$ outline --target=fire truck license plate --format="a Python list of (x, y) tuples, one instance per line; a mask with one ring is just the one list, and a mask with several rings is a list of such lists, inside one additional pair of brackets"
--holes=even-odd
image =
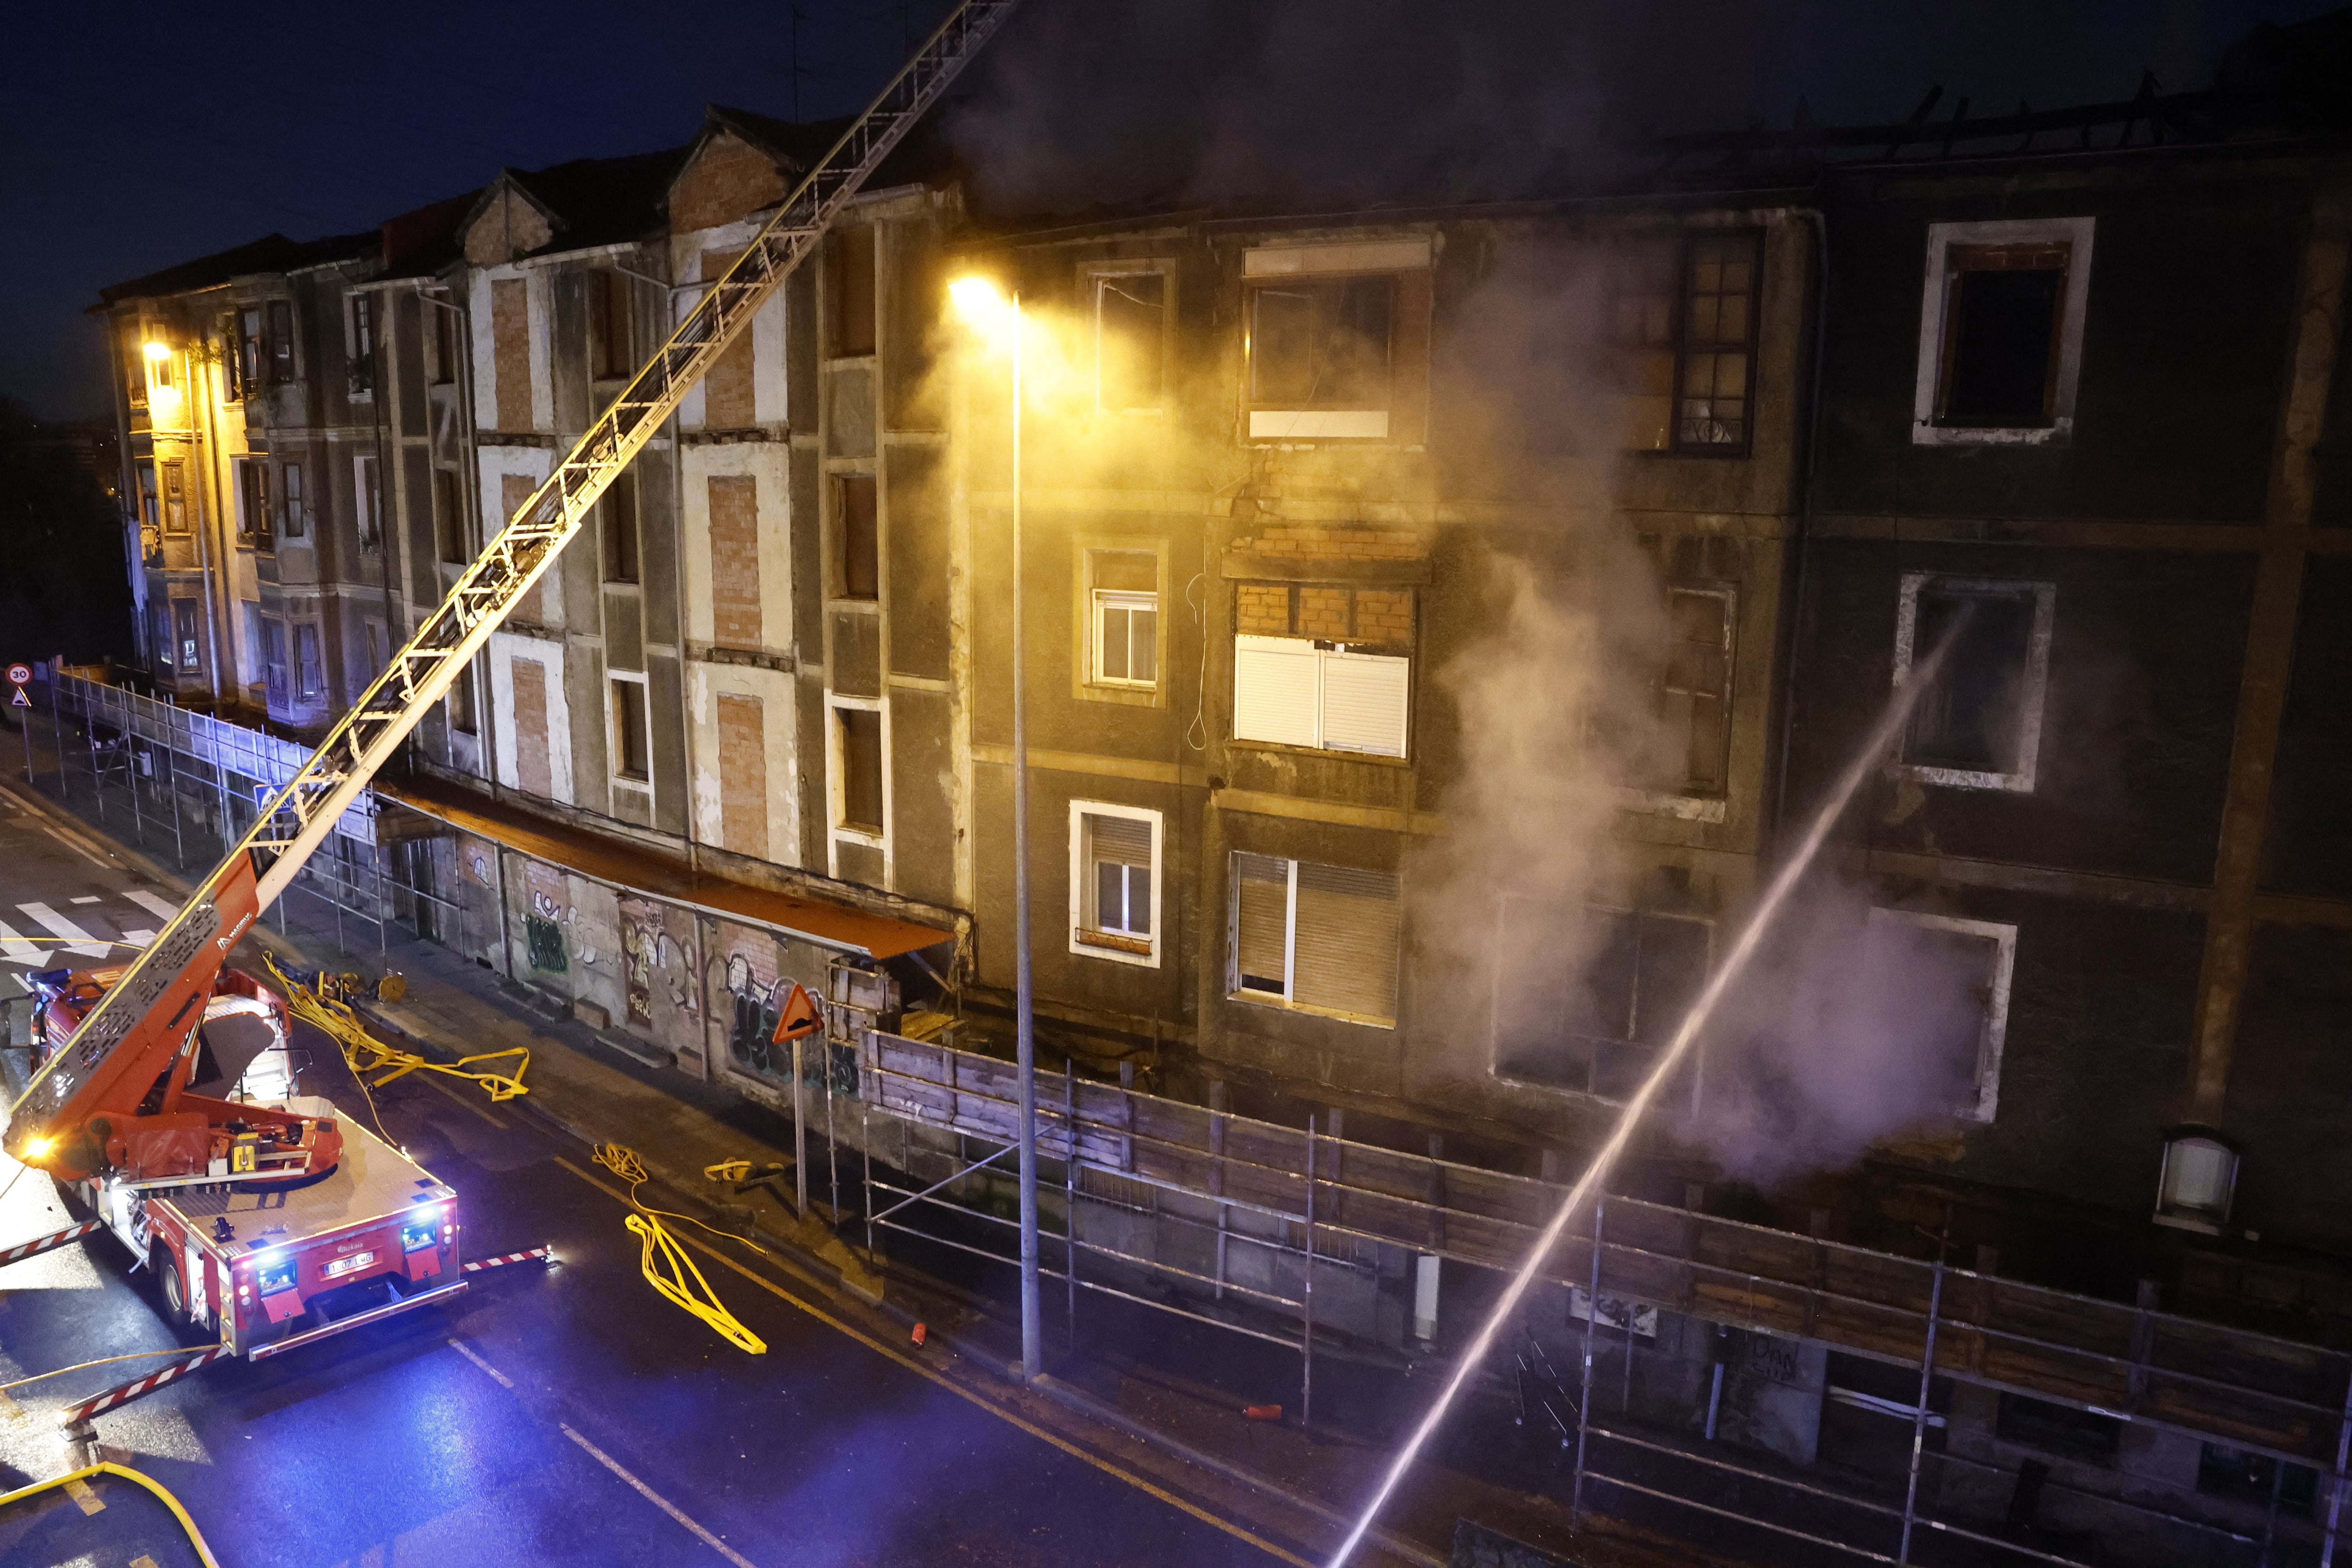
[(331, 1279), (349, 1274), (368, 1267), (376, 1259), (373, 1251), (362, 1251), (326, 1263), (321, 1269), (322, 1276)]

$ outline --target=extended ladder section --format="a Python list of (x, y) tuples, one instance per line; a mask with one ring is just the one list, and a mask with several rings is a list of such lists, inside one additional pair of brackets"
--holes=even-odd
[(204, 992), (243, 929), (281, 893), (374, 775), (577, 532), (607, 486), (659, 432), (692, 386), (749, 329), (753, 319), (892, 151), (1002, 25), (1018, 0), (964, 0), (789, 195), (768, 224), (484, 550), (416, 632), (171, 923), (116, 982), (16, 1104), (5, 1138), (7, 1152), (79, 1176), (114, 1161), (121, 1130), (109, 1123), (138, 1117), (142, 1100), (193, 1036), (187, 997)]

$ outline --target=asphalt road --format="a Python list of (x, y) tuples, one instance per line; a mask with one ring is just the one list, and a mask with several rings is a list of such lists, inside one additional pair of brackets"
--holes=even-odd
[[(103, 1367), (16, 1389), (0, 1405), (0, 1490), (100, 1458), (138, 1467), (177, 1494), (226, 1564), (455, 1568), (508, 1564), (967, 1565), (1258, 1565), (1286, 1560), (1066, 1442), (1048, 1441), (913, 1351), (865, 1337), (793, 1302), (809, 1289), (731, 1245), (749, 1274), (697, 1257), (730, 1307), (769, 1347), (751, 1357), (652, 1292), (607, 1174), (526, 1120), (465, 1091), (407, 1079), (376, 1097), (386, 1132), (460, 1195), (468, 1258), (553, 1243), (561, 1264), (479, 1275), (467, 1295), (258, 1363), (226, 1361), (98, 1418), (96, 1445), (80, 1454), (60, 1442), (49, 1412), (141, 1369)], [(0, 995), (17, 995), (27, 966), (118, 958), (163, 922), (169, 896), (0, 799)], [(172, 1345), (149, 1280), (110, 1236), (0, 1269), (0, 1384), (98, 1357)], [(0, 1514), (0, 1563), (175, 1563), (167, 1520), (121, 1482), (103, 1483), (95, 1513), (60, 1499)], [(65, 1223), (47, 1180), (30, 1173), (0, 1195), (0, 1245)], [(306, 1087), (364, 1115), (331, 1048), (314, 1037)], [(0, 1156), (0, 1184), (19, 1169)]]

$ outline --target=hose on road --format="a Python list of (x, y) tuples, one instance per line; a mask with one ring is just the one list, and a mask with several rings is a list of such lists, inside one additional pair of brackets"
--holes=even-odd
[[(291, 1014), (320, 1029), (334, 1039), (373, 1108), (373, 1091), (413, 1071), (424, 1070), (467, 1079), (481, 1086), (495, 1103), (530, 1093), (522, 1079), (530, 1062), (529, 1047), (518, 1047), (462, 1058), (454, 1065), (438, 1063), (387, 1044), (370, 1034), (349, 1005), (289, 975), (272, 954), (264, 952), (264, 963), (284, 988)], [(509, 1057), (521, 1058), (511, 1072), (467, 1070), (474, 1065)], [(370, 1083), (367, 1074), (379, 1073)]]
[(751, 1354), (765, 1354), (765, 1342), (730, 1312), (688, 1255), (662, 1223), (662, 1216), (682, 1220), (765, 1252), (741, 1237), (731, 1237), (688, 1215), (648, 1208), (636, 1197), (637, 1188), (650, 1178), (636, 1152), (624, 1145), (607, 1142), (594, 1145), (593, 1160), (629, 1184), (629, 1202), (635, 1211), (624, 1222), (642, 1240), (641, 1268), (647, 1282), (662, 1296), (700, 1320), (731, 1343)]

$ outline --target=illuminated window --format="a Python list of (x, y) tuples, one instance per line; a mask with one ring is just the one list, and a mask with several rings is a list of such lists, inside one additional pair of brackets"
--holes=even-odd
[(201, 668), (199, 626), (199, 607), (195, 600), (175, 599), (172, 602), (176, 637), (178, 666), (182, 671), (195, 672)]
[(173, 459), (161, 464), (163, 482), (163, 514), (165, 531), (172, 534), (186, 534), (189, 529), (184, 486), (184, 464)]
[(1087, 680), (1097, 684), (1147, 690), (1158, 688), (1160, 625), (1158, 584), (1159, 561), (1155, 552), (1137, 551), (1089, 551), (1086, 552), (1087, 593)]

